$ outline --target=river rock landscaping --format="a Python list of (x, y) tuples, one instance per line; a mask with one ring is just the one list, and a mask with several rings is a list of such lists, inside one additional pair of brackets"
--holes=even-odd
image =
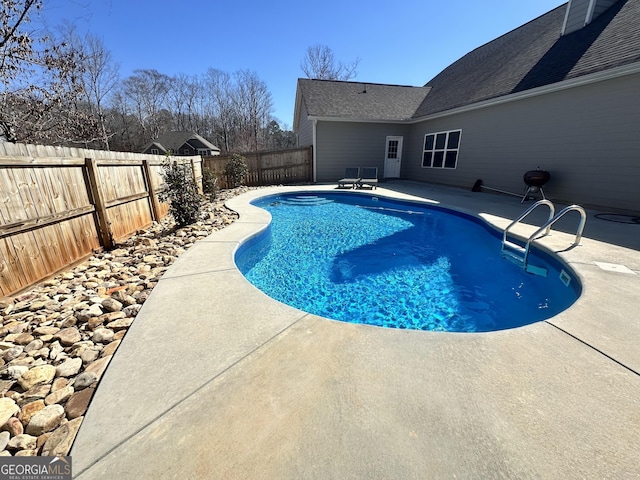
[(220, 191), (215, 201), (204, 203), (200, 221), (177, 230), (170, 216), (133, 236), (112, 250), (97, 253), (78, 265), (13, 298), (0, 300), (0, 452), (0, 456), (62, 456), (68, 454), (95, 391), (110, 361), (149, 294), (169, 266), (195, 242), (234, 222), (239, 216), (224, 205), (224, 201), (246, 191), (249, 186)]

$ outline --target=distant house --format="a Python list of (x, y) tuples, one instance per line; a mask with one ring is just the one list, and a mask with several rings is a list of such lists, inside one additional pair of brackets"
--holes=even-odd
[(192, 132), (170, 132), (154, 140), (143, 147), (142, 152), (148, 154), (164, 155), (171, 151), (174, 156), (193, 156), (197, 155), (208, 156), (220, 155), (220, 149), (196, 133)]
[[(551, 180), (544, 190), (553, 200), (640, 212), (640, 8), (640, 0), (573, 0), (474, 50), (450, 65), (422, 87), (298, 79), (293, 127), (300, 146), (314, 145), (314, 181), (327, 182), (342, 178), (346, 166), (378, 166), (381, 178), (401, 178), (470, 188), (478, 178), (486, 185), (518, 193), (524, 190), (523, 173), (539, 167), (551, 172)], [(428, 53), (415, 61), (428, 61)]]

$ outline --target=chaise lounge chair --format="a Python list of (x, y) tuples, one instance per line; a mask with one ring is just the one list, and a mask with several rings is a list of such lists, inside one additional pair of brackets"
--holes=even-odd
[(378, 167), (363, 167), (362, 170), (361, 177), (357, 185), (359, 189), (366, 185), (371, 186), (371, 189), (377, 188), (378, 180)]
[(345, 169), (345, 177), (338, 181), (338, 187), (343, 187), (348, 184), (351, 185), (349, 188), (356, 188), (360, 179), (361, 181), (360, 174), (360, 168), (353, 167), (349, 167)]

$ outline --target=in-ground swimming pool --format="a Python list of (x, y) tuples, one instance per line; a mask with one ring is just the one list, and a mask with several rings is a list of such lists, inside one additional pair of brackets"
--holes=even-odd
[(569, 307), (580, 295), (581, 287), (573, 272), (551, 255), (532, 249), (529, 262), (548, 271), (546, 277), (531, 274), (501, 256), (501, 234), (478, 218), (458, 212), (425, 204), (385, 199), (366, 194), (350, 193), (292, 194), (263, 197), (253, 204), (272, 213), (272, 222), (267, 229), (240, 246), (235, 257), (237, 266), (249, 281), (272, 298), (307, 312), (336, 320), (394, 328), (458, 332), (483, 332), (517, 327), (549, 318)]

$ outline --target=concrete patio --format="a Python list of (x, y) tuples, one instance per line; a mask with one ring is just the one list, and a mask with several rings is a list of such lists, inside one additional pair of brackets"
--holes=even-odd
[[(309, 187), (275, 187), (251, 191), (226, 203), (241, 215), (237, 222), (197, 243), (166, 272), (134, 322), (102, 379), (72, 449), (75, 479), (366, 479), (515, 478), (520, 479), (639, 478), (640, 469), (640, 225), (599, 220), (590, 209), (581, 245), (571, 249), (579, 216), (569, 215), (540, 244), (559, 254), (582, 279), (583, 295), (571, 308), (549, 320), (511, 330), (476, 334), (442, 333), (385, 329), (327, 320), (278, 303), (252, 287), (236, 269), (232, 257), (239, 244), (269, 224), (269, 214), (249, 204), (252, 199), (271, 193), (308, 190), (335, 191), (335, 184)], [(526, 208), (518, 198), (400, 181), (381, 184), (374, 193), (397, 198), (422, 199), (476, 214), (502, 229)], [(531, 219), (540, 225), (547, 213), (542, 211)], [(526, 224), (519, 232), (532, 232), (535, 227)]]

